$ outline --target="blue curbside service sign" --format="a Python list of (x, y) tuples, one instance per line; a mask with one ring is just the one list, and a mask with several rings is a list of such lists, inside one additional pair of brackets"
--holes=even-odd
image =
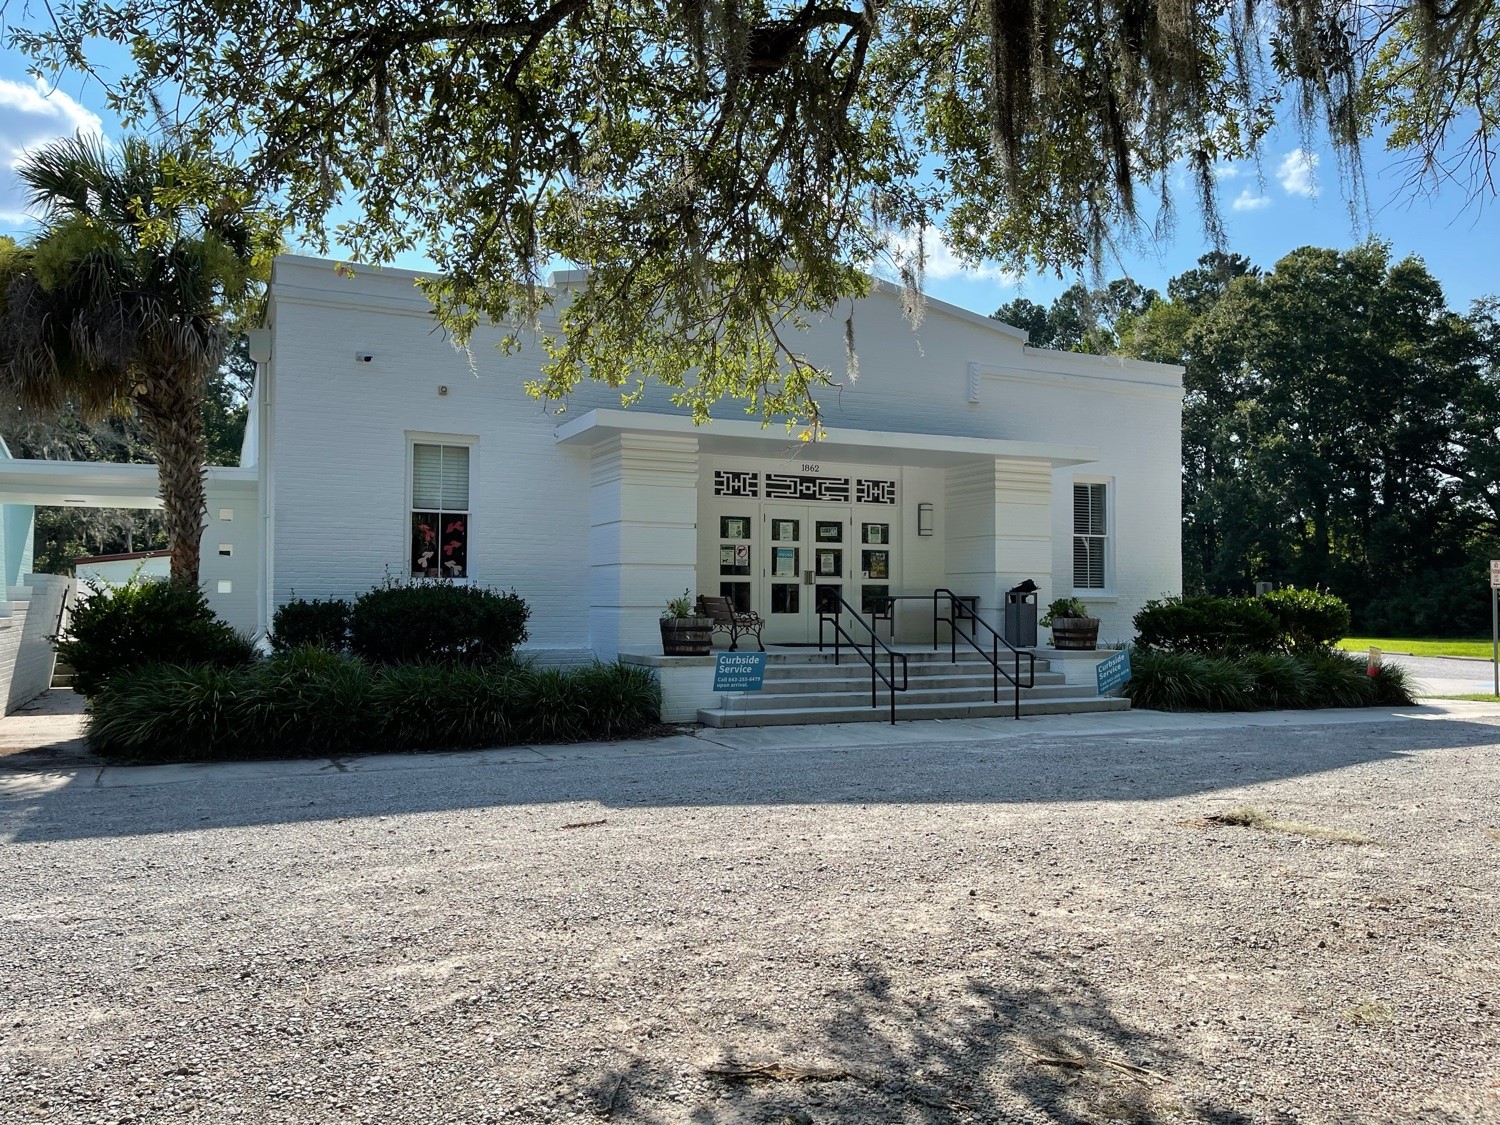
[(731, 652), (722, 652), (717, 655), (713, 691), (757, 691), (762, 690), (767, 654), (760, 652), (749, 653)]
[(1122, 650), (1102, 661), (1096, 666), (1097, 690), (1099, 695), (1106, 695), (1124, 686), (1132, 677), (1128, 650)]

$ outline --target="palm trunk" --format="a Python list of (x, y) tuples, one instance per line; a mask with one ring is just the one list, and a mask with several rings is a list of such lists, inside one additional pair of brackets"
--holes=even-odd
[(171, 552), (170, 571), (172, 581), (198, 585), (203, 521), (206, 506), (204, 479), (205, 441), (203, 411), (203, 381), (195, 371), (175, 371), (145, 378), (136, 399), (156, 456), (167, 536)]

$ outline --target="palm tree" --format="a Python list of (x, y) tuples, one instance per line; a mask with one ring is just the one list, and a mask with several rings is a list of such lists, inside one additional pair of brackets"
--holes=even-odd
[(80, 135), (53, 142), (25, 157), (16, 170), (43, 225), (28, 245), (0, 244), (0, 383), (28, 407), (55, 413), (72, 400), (91, 418), (113, 411), (137, 410), (156, 458), (174, 580), (197, 584), (204, 508), (204, 390), (208, 376), (217, 369), (234, 320), (251, 309), (280, 242), (278, 227), (253, 206), (230, 166), (177, 148), (132, 138), (114, 150), (101, 139)]

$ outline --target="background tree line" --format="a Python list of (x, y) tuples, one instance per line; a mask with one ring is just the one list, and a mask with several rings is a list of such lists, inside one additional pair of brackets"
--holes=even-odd
[(1356, 629), (1379, 635), (1479, 635), (1488, 623), (1486, 563), (1500, 548), (1500, 299), (1481, 298), (1464, 314), (1449, 309), (1440, 286), (1417, 257), (1393, 261), (1388, 244), (1372, 241), (1346, 251), (1308, 247), (1290, 253), (1265, 272), (1240, 255), (1215, 252), (1169, 282), (1165, 296), (1124, 279), (1096, 289), (1076, 284), (1046, 308), (1022, 299), (1005, 304), (993, 316), (1029, 330), (1036, 345), (1184, 364), (1183, 479), (1184, 586), (1190, 592), (1243, 593), (1259, 580), (1325, 588), (1350, 602)]

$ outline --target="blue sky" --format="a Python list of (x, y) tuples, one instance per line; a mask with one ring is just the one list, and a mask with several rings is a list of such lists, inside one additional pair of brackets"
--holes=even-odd
[[(1467, 199), (1457, 190), (1415, 197), (1405, 184), (1406, 169), (1376, 143), (1365, 149), (1367, 210), (1362, 208), (1359, 225), (1352, 219), (1334, 157), (1324, 144), (1309, 142), (1290, 126), (1271, 134), (1259, 167), (1247, 162), (1221, 167), (1219, 185), (1229, 247), (1264, 268), (1297, 246), (1310, 244), (1345, 248), (1372, 234), (1390, 242), (1397, 256), (1418, 254), (1443, 286), (1451, 307), (1463, 312), (1475, 297), (1500, 291), (1495, 259), (1500, 249), (1500, 222), (1495, 207)], [(24, 57), (12, 51), (0, 51), (0, 233), (22, 234), (27, 227), (23, 198), (9, 170), (26, 149), (81, 128), (118, 137), (119, 125), (106, 113), (99, 90), (80, 77), (66, 78), (54, 88), (27, 77)], [(1078, 278), (1041, 275), (1014, 276), (996, 267), (963, 267), (940, 243), (930, 239), (926, 290), (934, 297), (986, 314), (1019, 295), (1044, 304)], [(1176, 191), (1180, 216), (1173, 236), (1145, 247), (1126, 250), (1104, 270), (1107, 278), (1129, 274), (1143, 285), (1164, 290), (1167, 279), (1189, 267), (1210, 248), (1185, 177)], [(415, 256), (398, 264), (420, 269), (427, 263)]]

